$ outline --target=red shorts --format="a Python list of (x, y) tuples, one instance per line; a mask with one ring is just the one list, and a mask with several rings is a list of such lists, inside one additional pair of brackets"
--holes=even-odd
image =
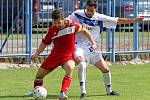
[(59, 66), (64, 64), (66, 62), (70, 60), (73, 60), (73, 58), (70, 54), (69, 56), (67, 55), (68, 56), (64, 55), (66, 56), (54, 55), (50, 54), (42, 64), (41, 67), (45, 69), (48, 69), (52, 71), (53, 70)]

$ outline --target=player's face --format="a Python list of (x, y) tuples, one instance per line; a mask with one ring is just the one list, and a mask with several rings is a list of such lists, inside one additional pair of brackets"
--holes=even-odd
[(54, 20), (52, 21), (53, 25), (54, 26), (55, 26), (59, 29), (60, 29), (64, 28), (65, 22), (64, 24), (65, 20), (63, 19), (57, 19), (59, 20)]
[(86, 8), (85, 12), (88, 18), (89, 16), (90, 18), (94, 15), (95, 11), (96, 11), (95, 6), (86, 6)]

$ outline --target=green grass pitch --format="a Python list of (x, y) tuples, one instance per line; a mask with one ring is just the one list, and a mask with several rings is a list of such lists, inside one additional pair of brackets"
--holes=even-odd
[[(92, 66), (93, 67), (87, 67), (87, 96), (85, 100), (150, 100), (150, 64), (146, 64), (142, 65), (114, 65), (110, 66), (110, 67), (112, 74), (112, 80), (113, 90), (119, 92), (121, 96), (106, 96), (103, 79), (102, 77), (102, 73)], [(11, 68), (13, 69), (0, 69), (0, 100), (34, 100), (33, 98), (29, 97), (23, 97), (24, 94), (30, 91), (31, 91), (34, 78), (37, 68), (22, 68), (16, 69)], [(48, 92), (48, 96), (46, 100), (56, 100), (61, 86), (61, 82), (63, 78), (64, 74), (64, 70), (62, 68), (58, 68), (46, 76), (44, 80), (44, 85)], [(78, 81), (77, 74), (77, 68), (75, 68), (72, 83), (68, 92), (69, 100), (80, 100), (79, 98), (80, 94)]]

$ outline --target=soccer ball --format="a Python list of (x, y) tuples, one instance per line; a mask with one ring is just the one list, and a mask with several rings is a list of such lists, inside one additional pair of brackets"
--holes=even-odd
[(40, 86), (36, 86), (33, 91), (33, 97), (37, 100), (41, 100), (46, 98), (47, 96), (47, 91), (44, 87)]

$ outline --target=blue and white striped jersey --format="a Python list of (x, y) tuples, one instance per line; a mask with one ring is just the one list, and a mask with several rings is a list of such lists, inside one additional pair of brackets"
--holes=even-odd
[[(88, 18), (85, 14), (84, 10), (76, 10), (76, 11), (72, 13), (72, 14), (68, 16), (68, 19), (70, 19), (80, 24), (81, 24), (87, 28), (90, 32), (93, 38), (98, 45), (100, 41), (100, 34), (102, 30), (103, 27), (110, 28), (116, 28), (116, 25), (118, 18), (116, 18), (108, 16), (101, 14), (100, 14), (96, 12), (95, 13), (92, 18)], [(80, 46), (80, 44), (83, 45), (83, 44), (85, 45), (89, 45), (88, 39), (82, 34), (76, 34), (76, 41)]]

